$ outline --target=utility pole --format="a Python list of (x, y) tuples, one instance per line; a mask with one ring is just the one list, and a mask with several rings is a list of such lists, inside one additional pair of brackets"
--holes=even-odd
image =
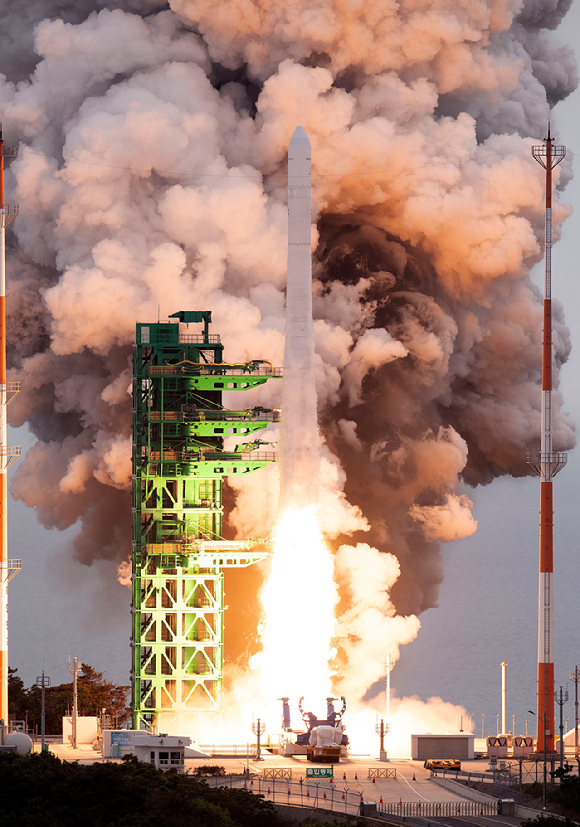
[(560, 733), (560, 768), (563, 769), (564, 757), (564, 734), (563, 711), (563, 706), (568, 700), (568, 688), (564, 691), (562, 686), (560, 686), (559, 697), (556, 695), (556, 701), (560, 707), (560, 723), (559, 727)]
[(574, 691), (575, 697), (574, 706), (575, 710), (575, 714), (574, 718), (575, 722), (574, 741), (574, 752), (575, 758), (578, 758), (578, 729), (579, 725), (578, 706), (578, 684), (580, 681), (580, 677), (578, 665), (575, 665), (574, 670), (570, 672), (570, 679), (575, 685)]
[(505, 735), (507, 734), (507, 679), (506, 674), (507, 666), (507, 662), (501, 662), (502, 673), (502, 728), (501, 732)]
[(44, 668), (41, 676), (36, 678), (36, 685), (41, 688), (41, 752), (45, 752), (45, 688), (51, 686), (51, 678), (45, 675)]
[(79, 670), (76, 656), (71, 663), (70, 654), (69, 659), (68, 670), (73, 676), (73, 698), (72, 721), (72, 748), (77, 749), (77, 723), (78, 713), (77, 702), (78, 698), (77, 685), (77, 678)]

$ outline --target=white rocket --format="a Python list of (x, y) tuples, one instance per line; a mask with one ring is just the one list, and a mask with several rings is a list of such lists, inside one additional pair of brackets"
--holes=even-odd
[(292, 136), (288, 151), (288, 250), (287, 293), (281, 441), (281, 508), (301, 508), (318, 503), (318, 478), (319, 462), (318, 433), (314, 371), (314, 336), (312, 316), (311, 210), (311, 146), (303, 126), (298, 126)]

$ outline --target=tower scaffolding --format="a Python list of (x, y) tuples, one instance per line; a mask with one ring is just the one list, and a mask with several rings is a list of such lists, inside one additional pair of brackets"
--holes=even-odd
[[(210, 334), (211, 311), (181, 311), (169, 317), (173, 321), (137, 325), (133, 362), (133, 555), (132, 598), (132, 708), (134, 728), (155, 728), (165, 732), (184, 733), (202, 718), (219, 718), (223, 690), (224, 568), (245, 568), (268, 556), (257, 540), (230, 542), (222, 539), (222, 483), (224, 476), (248, 474), (278, 460), (276, 452), (258, 450), (264, 443), (253, 435), (279, 419), (279, 411), (258, 407), (227, 411), (222, 404), (222, 392), (251, 390), (283, 374), (264, 359), (243, 363), (224, 363), (220, 335)], [(223, 451), (224, 437), (237, 435), (244, 441), (232, 451)], [(181, 332), (180, 324), (203, 323), (203, 333), (193, 334)]]

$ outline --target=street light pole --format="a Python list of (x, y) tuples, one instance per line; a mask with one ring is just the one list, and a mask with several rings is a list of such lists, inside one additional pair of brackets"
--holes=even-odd
[[(546, 754), (546, 737), (544, 737), (543, 740), (544, 769), (543, 778), (543, 810), (546, 810), (547, 796), (547, 785)], [(538, 718), (542, 718), (544, 729), (545, 730), (547, 726), (545, 717), (538, 713), (528, 710), (528, 712)]]
[(570, 680), (575, 684), (575, 714), (574, 718), (575, 722), (574, 745), (574, 750), (575, 758), (577, 759), (579, 754), (578, 749), (578, 727), (579, 723), (578, 706), (578, 684), (580, 681), (580, 675), (578, 665), (575, 665), (574, 670), (570, 672)]
[(265, 726), (261, 724), (261, 720), (262, 719), (258, 718), (256, 723), (252, 723), (252, 732), (257, 736), (256, 759), (258, 761), (263, 760), (261, 757), (261, 748), (260, 739), (263, 734), (265, 730)]
[(46, 676), (43, 668), (42, 676), (36, 678), (36, 685), (41, 688), (41, 752), (45, 752), (45, 687), (50, 687), (51, 683), (50, 677)]
[(560, 686), (559, 695), (556, 696), (556, 701), (560, 707), (560, 723), (559, 727), (560, 733), (560, 768), (563, 769), (564, 757), (564, 734), (563, 711), (563, 706), (568, 700), (568, 688), (564, 691), (562, 686)]
[(77, 729), (78, 709), (77, 678), (79, 670), (78, 666), (77, 657), (74, 657), (72, 663), (69, 654), (69, 665), (68, 667), (69, 671), (73, 676), (73, 698), (72, 721), (72, 748), (77, 749)]

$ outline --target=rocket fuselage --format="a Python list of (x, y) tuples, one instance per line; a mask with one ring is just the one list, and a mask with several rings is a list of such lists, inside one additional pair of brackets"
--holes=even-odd
[(288, 256), (282, 426), (281, 431), (281, 507), (302, 508), (318, 501), (318, 434), (314, 369), (314, 335), (312, 315), (311, 209), (311, 146), (305, 130), (299, 125), (292, 136), (288, 151)]

